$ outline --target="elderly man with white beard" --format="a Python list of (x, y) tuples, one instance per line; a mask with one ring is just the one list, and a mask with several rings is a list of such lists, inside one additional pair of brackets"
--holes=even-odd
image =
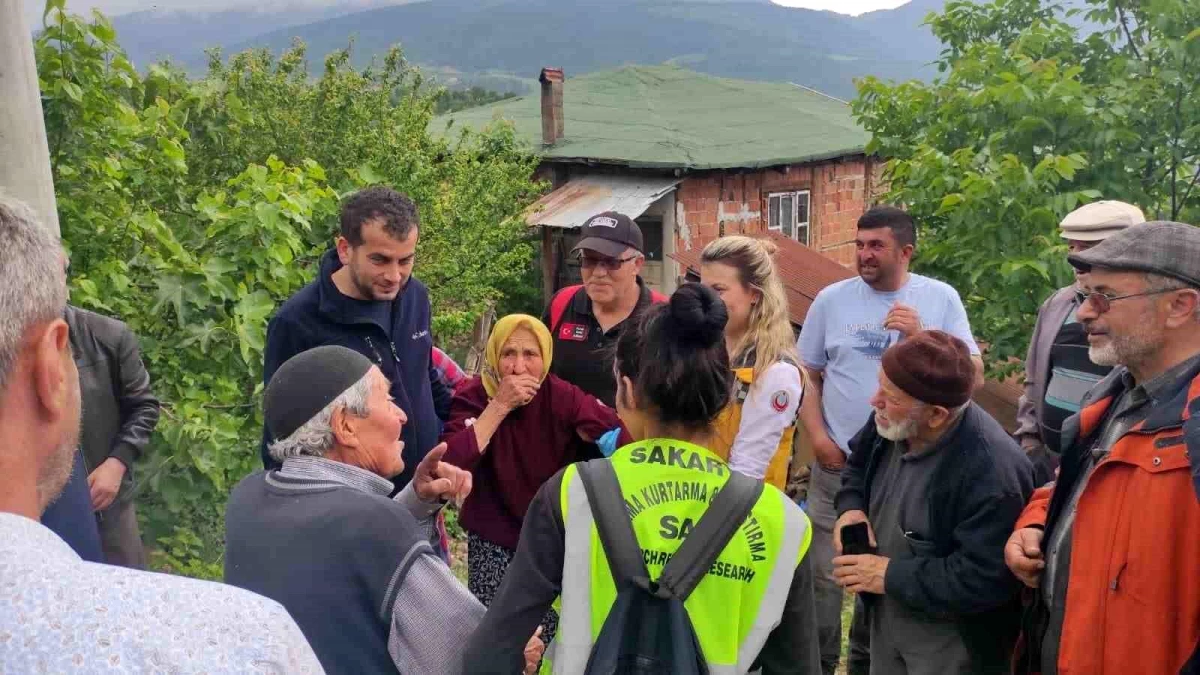
[[(1004, 565), (1003, 546), (1033, 488), (1033, 467), (1018, 445), (993, 418), (969, 400), (976, 373), (967, 344), (943, 331), (922, 331), (888, 349), (883, 356), (878, 389), (872, 399), (873, 416), (851, 442), (851, 452), (835, 502), (839, 517), (834, 529), (834, 575), (840, 585), (864, 596), (871, 633), (871, 672), (875, 674), (1006, 673), (1020, 622), (1019, 582)], [(843, 555), (843, 528), (865, 522), (874, 553)]]

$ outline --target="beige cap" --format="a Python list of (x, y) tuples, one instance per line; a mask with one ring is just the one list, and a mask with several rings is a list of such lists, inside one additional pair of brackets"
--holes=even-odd
[(1101, 241), (1133, 225), (1145, 223), (1144, 213), (1138, 207), (1119, 201), (1105, 200), (1091, 203), (1072, 211), (1060, 222), (1061, 236), (1065, 239), (1080, 241)]

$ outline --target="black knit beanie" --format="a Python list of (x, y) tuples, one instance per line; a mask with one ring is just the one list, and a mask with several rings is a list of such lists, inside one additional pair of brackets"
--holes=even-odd
[(308, 350), (290, 358), (273, 374), (266, 389), (264, 400), (264, 415), (269, 432), (276, 441), (287, 438), (338, 397), (363, 378), (373, 365), (367, 357), (346, 347), (327, 345)]

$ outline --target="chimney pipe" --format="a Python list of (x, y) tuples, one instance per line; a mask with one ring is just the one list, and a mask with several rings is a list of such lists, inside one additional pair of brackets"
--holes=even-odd
[(539, 79), (541, 86), (541, 108), (542, 136), (544, 145), (553, 145), (556, 141), (564, 136), (563, 87), (564, 76), (561, 68), (552, 68), (548, 67), (542, 69)]

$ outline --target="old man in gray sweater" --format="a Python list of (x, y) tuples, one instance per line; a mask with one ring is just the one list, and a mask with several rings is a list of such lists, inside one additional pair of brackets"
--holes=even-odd
[[(340, 346), (322, 346), (294, 356), (276, 372), (265, 394), (265, 421), (276, 441), (268, 449), (283, 466), (247, 477), (234, 489), (227, 506), (226, 582), (279, 601), (296, 620), (327, 673), (393, 673), (452, 674), (460, 670), (458, 652), (483, 616), (484, 608), (451, 573), (430, 545), (434, 518), (447, 500), (463, 501), (471, 489), (471, 474), (440, 461), (445, 445), (433, 449), (418, 466), (413, 481), (393, 500), (391, 477), (403, 471), (401, 429), (408, 417), (389, 397), (389, 383), (376, 366), (359, 353)], [(540, 655), (540, 640), (531, 640), (531, 660), (535, 665)]]

